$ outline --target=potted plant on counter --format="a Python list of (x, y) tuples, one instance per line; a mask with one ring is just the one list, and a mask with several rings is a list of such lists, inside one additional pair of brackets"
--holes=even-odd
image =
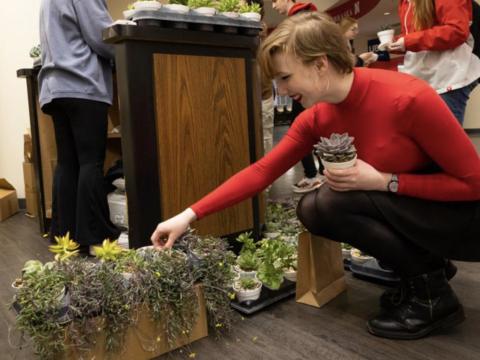
[(164, 9), (173, 12), (184, 14), (188, 13), (191, 10), (188, 6), (188, 0), (168, 0), (168, 4), (164, 4), (162, 7), (162, 11)]
[(132, 19), (135, 12), (134, 4), (129, 4), (127, 7), (127, 9), (123, 11), (124, 20), (125, 19), (129, 20)]
[(238, 302), (253, 301), (257, 300), (260, 296), (262, 287), (262, 283), (256, 278), (239, 278), (234, 282), (233, 287), (235, 294), (237, 298)]
[(211, 16), (215, 15), (216, 11), (215, 7), (214, 6), (214, 2), (211, 0), (188, 0), (188, 5), (196, 15)]
[(240, 17), (245, 19), (247, 20), (256, 21), (260, 21), (261, 19), (261, 8), (260, 4), (256, 3), (251, 3), (253, 4), (244, 4), (240, 7), (239, 11), (240, 13)]
[(237, 12), (239, 8), (239, 0), (220, 0), (217, 5), (217, 10), (219, 11), (221, 15), (231, 18), (237, 18), (239, 17), (239, 13)]
[(314, 146), (317, 154), (320, 158), (322, 163), (326, 169), (345, 169), (354, 165), (356, 161), (357, 155), (355, 147), (353, 144), (354, 138), (349, 136), (348, 133), (341, 134), (333, 133), (329, 138), (321, 137), (321, 140)]
[(134, 9), (137, 10), (158, 10), (161, 8), (161, 4), (159, 1), (151, 0), (137, 0), (133, 5)]

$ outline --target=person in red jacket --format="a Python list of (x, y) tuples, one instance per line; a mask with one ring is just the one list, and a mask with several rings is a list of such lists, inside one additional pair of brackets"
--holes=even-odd
[(403, 71), (427, 81), (442, 97), (461, 124), (463, 124), (465, 109), (471, 92), (477, 84), (480, 77), (480, 59), (473, 52), (473, 38), (470, 32), (470, 23), (472, 19), (472, 0), (400, 0), (399, 5), (399, 13), (401, 25), (401, 36), (387, 48), (391, 51), (406, 51)]
[[(293, 192), (298, 193), (306, 193), (314, 190), (321, 186), (323, 182), (323, 177), (319, 176), (320, 168), (318, 171), (312, 153), (308, 153), (301, 161), (304, 172), (304, 177), (292, 186)], [(311, 3), (298, 3), (293, 0), (272, 0), (272, 8), (282, 15), (291, 16), (305, 12), (314, 11), (318, 11), (315, 5)], [(293, 100), (292, 103), (292, 108), (291, 115), (293, 120), (305, 109), (297, 101)]]
[(321, 137), (328, 137), (333, 133), (347, 133), (355, 138), (357, 157), (355, 165), (347, 169), (325, 170), (326, 183), (300, 200), (296, 211), (300, 220), (311, 233), (349, 244), (373, 256), (396, 271), (402, 278), (400, 301), (395, 302), (383, 294), (381, 298), (382, 312), (366, 324), (372, 334), (388, 338), (413, 339), (422, 337), (437, 329), (452, 326), (465, 320), (463, 310), (445, 275), (445, 259), (480, 261), (480, 159), (473, 144), (437, 93), (424, 81), (406, 74), (384, 70), (353, 67), (353, 57), (338, 26), (326, 15), (313, 12), (291, 17), (280, 24), (260, 46), (259, 61), (265, 75), (276, 79), (280, 92), (294, 98), (306, 108), (276, 147), (263, 158), (235, 175), (209, 194), (179, 214), (159, 224), (150, 239), (157, 248), (171, 247), (192, 221), (240, 202), (260, 192), (305, 155)]

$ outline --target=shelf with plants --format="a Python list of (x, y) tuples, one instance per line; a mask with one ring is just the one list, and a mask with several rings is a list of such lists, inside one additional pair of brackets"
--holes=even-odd
[(118, 359), (134, 358), (139, 359), (154, 357), (207, 335), (207, 324), (214, 332), (221, 333), (230, 329), (235, 318), (235, 314), (230, 307), (231, 289), (234, 274), (231, 270), (234, 257), (223, 240), (216, 238), (201, 238), (190, 234), (184, 235), (203, 254), (202, 263), (193, 266), (188, 255), (181, 247), (171, 250), (159, 251), (150, 247), (126, 251), (115, 242), (105, 240), (103, 244), (94, 248), (96, 260), (91, 261), (78, 256), (78, 245), (67, 236), (57, 238), (57, 243), (49, 248), (55, 254), (55, 260), (44, 264), (33, 259), (26, 263), (21, 275), (12, 285), (16, 291), (11, 307), (17, 312), (16, 329), (30, 339), (38, 358), (47, 359), (62, 355), (66, 358), (114, 357)]
[[(139, 25), (154, 25), (162, 27), (197, 30), (226, 32), (233, 33), (232, 28), (236, 29), (235, 33), (239, 32), (249, 35), (249, 30), (253, 29), (258, 30), (251, 34), (255, 36), (260, 29), (261, 31), (260, 16), (261, 7), (257, 4), (240, 4), (240, 0), (222, 0), (218, 1), (206, 0), (170, 0), (169, 3), (157, 7), (144, 5), (144, 3), (154, 3), (150, 1), (141, 1), (130, 4), (123, 14), (126, 19), (135, 21)], [(216, 29), (212, 28), (214, 24), (218, 27)]]

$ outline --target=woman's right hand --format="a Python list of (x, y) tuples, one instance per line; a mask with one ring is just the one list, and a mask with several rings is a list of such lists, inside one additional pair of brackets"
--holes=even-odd
[(156, 228), (151, 237), (151, 240), (155, 248), (163, 249), (172, 247), (176, 239), (184, 233), (188, 228), (191, 222), (196, 221), (196, 215), (191, 208), (187, 208), (186, 210), (173, 217), (158, 224)]

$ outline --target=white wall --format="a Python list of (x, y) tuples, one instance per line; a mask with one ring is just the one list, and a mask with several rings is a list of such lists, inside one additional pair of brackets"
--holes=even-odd
[(23, 160), (23, 135), (29, 126), (29, 118), (26, 80), (15, 77), (17, 69), (31, 67), (32, 62), (29, 56), (30, 48), (39, 43), (38, 28), (38, 22), (39, 0), (24, 0), (20, 1), (12, 1), (4, 5), (4, 13), (9, 15), (3, 17), (1, 26), (2, 42), (0, 49), (0, 77), (1, 81), (0, 92), (0, 177), (6, 178), (17, 190), (19, 197), (24, 198), (24, 188), (22, 164)]

